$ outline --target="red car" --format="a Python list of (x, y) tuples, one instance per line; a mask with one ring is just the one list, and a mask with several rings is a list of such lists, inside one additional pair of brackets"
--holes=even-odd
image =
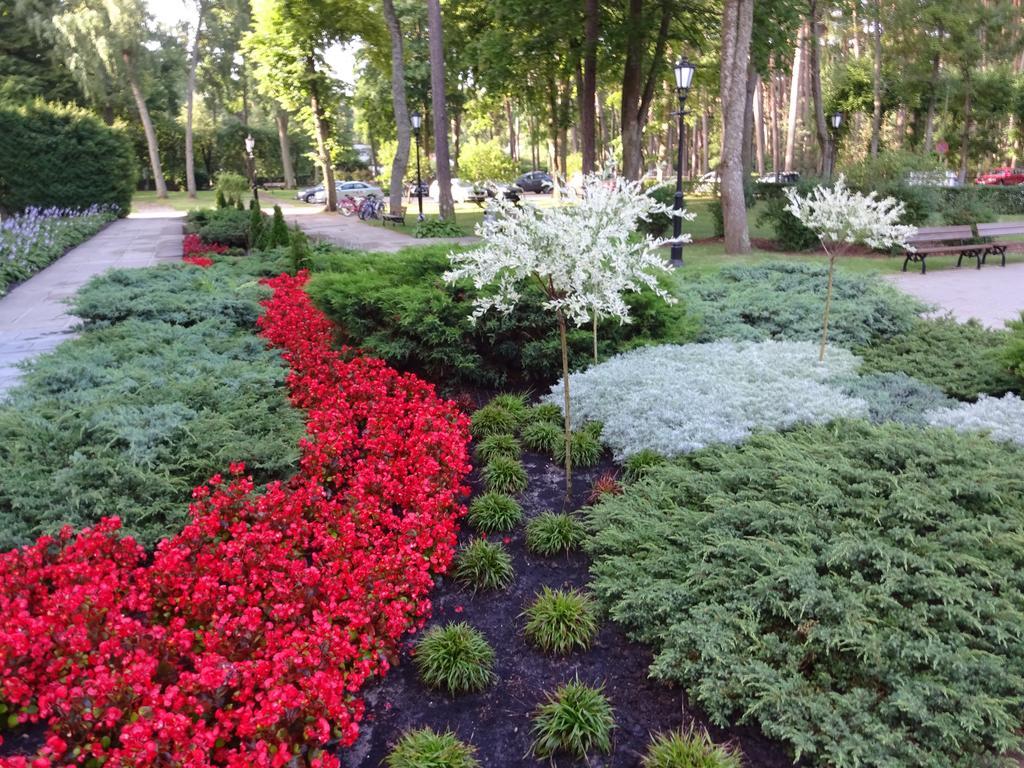
[(980, 175), (976, 179), (976, 183), (980, 184), (993, 186), (998, 185), (1015, 185), (1024, 184), (1024, 168), (1020, 167), (1002, 167)]

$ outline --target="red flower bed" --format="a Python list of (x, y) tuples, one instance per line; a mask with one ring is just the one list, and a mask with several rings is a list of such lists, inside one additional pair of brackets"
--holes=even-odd
[(183, 244), (183, 261), (201, 267), (209, 267), (214, 263), (208, 254), (223, 254), (229, 250), (226, 245), (204, 243), (197, 234), (189, 234), (184, 237)]
[(433, 576), (446, 570), (452, 558), (467, 462), (468, 420), (417, 377), (399, 374), (380, 361), (332, 351), (330, 326), (301, 289), (306, 278), (283, 275), (267, 282), (275, 291), (260, 322), (263, 333), (288, 359), (293, 403), (308, 409), (309, 423), (298, 473), (257, 493), (240, 463), (195, 490), (191, 522), (180, 534), (160, 543), (151, 561), (132, 539), (117, 539), (118, 521), (108, 520), (76, 536), (69, 530), (0, 556), (0, 702), (22, 721), (46, 720), (49, 737), (37, 756), (0, 759), (7, 768), (83, 764), (96, 757), (109, 766), (338, 766), (324, 746), (353, 743), (364, 708), (358, 693), (369, 678), (386, 673), (403, 634), (420, 627), (430, 613)]

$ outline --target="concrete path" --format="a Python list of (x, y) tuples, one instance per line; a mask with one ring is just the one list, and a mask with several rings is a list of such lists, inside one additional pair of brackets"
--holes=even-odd
[(1024, 263), (1011, 263), (1004, 268), (990, 262), (979, 270), (969, 267), (936, 271), (925, 274), (910, 271), (888, 276), (900, 289), (926, 302), (937, 306), (942, 315), (949, 311), (962, 322), (975, 317), (986, 327), (1003, 328), (1007, 320), (1018, 319), (1024, 307)]
[(117, 221), (11, 291), (0, 299), (0, 399), (21, 375), (17, 363), (52, 349), (63, 341), (74, 336), (73, 330), (79, 321), (67, 312), (66, 301), (90, 278), (111, 268), (145, 267), (182, 258), (183, 213), (173, 217), (169, 215), (131, 217)]
[(284, 213), (290, 226), (296, 223), (307, 234), (314, 239), (328, 242), (341, 247), (356, 250), (388, 252), (394, 252), (407, 247), (441, 243), (457, 244), (478, 242), (478, 238), (473, 237), (451, 238), (435, 238), (417, 239), (389, 228), (364, 223), (355, 216), (347, 217), (337, 213), (315, 212), (309, 213), (291, 210)]

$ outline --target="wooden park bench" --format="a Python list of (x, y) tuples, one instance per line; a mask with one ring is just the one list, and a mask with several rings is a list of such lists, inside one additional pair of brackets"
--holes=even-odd
[(405, 224), (406, 207), (402, 206), (394, 210), (382, 214), (382, 225), (385, 225), (389, 222), (396, 226), (400, 223), (404, 226)]
[(1001, 266), (1005, 267), (1006, 261), (1006, 252), (1010, 242), (1005, 240), (999, 239), (1017, 235), (1024, 235), (1024, 222), (996, 222), (994, 223), (982, 223), (977, 225), (978, 236), (982, 238), (992, 238), (992, 241), (985, 244), (986, 250), (982, 257), (982, 263), (986, 263), (988, 254), (1001, 257)]
[(907, 251), (902, 269), (905, 273), (909, 262), (920, 262), (922, 275), (926, 273), (926, 257), (932, 254), (958, 253), (958, 268), (965, 257), (976, 259), (978, 270), (982, 265), (985, 253), (990, 246), (974, 242), (975, 235), (970, 225), (957, 225), (955, 226), (931, 227), (920, 228), (908, 242), (915, 250)]

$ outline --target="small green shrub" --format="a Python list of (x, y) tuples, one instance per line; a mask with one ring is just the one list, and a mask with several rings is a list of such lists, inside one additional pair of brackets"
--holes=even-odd
[(528, 477), (521, 461), (503, 456), (496, 456), (485, 465), (481, 472), (481, 476), (488, 491), (512, 495), (520, 493), (526, 489), (528, 481)]
[(907, 333), (857, 348), (855, 352), (864, 359), (863, 371), (903, 373), (936, 386), (950, 396), (964, 400), (974, 400), (981, 394), (999, 396), (1013, 390), (1016, 384), (1000, 357), (1008, 336), (1006, 332), (987, 329), (976, 321), (960, 323), (951, 317), (934, 319), (917, 319)]
[(428, 219), (418, 223), (413, 230), (413, 237), (418, 238), (452, 238), (461, 237), (465, 235), (462, 229), (455, 221), (442, 219)]
[(675, 732), (658, 734), (653, 739), (641, 763), (642, 768), (743, 768), (740, 754), (722, 745), (715, 745), (705, 731), (690, 730), (689, 732)]
[(1019, 320), (1015, 320), (1008, 323), (1009, 333), (1004, 344), (999, 350), (999, 359), (1004, 368), (1018, 380), (1018, 385), (1024, 392), (1024, 311)]
[[(576, 467), (588, 467), (593, 466), (599, 462), (604, 450), (598, 438), (585, 429), (572, 433), (570, 439), (570, 448), (572, 456), (572, 464)], [(565, 447), (564, 432), (560, 432), (560, 440), (555, 442), (553, 456), (556, 463), (563, 463), (565, 459)]]
[(516, 500), (506, 495), (489, 491), (477, 497), (470, 503), (467, 517), (471, 525), (478, 530), (487, 533), (507, 532), (513, 529), (521, 520), (523, 516), (522, 508)]
[(559, 443), (564, 443), (564, 428), (549, 421), (535, 421), (524, 428), (522, 432), (523, 444), (532, 451), (553, 455)]
[(479, 768), (480, 764), (476, 757), (476, 748), (461, 741), (450, 730), (440, 735), (427, 727), (406, 732), (387, 756), (386, 761), (387, 768)]
[(971, 188), (966, 188), (963, 192), (943, 198), (945, 203), (942, 210), (943, 223), (949, 225), (973, 225), (980, 223), (996, 221), (997, 213), (981, 194)]
[(551, 556), (561, 552), (567, 554), (581, 545), (587, 533), (581, 523), (570, 515), (545, 512), (529, 521), (526, 531), (526, 541), (528, 549), (535, 554), (543, 556)]
[(288, 246), (290, 242), (289, 230), (283, 215), (283, 212), (279, 205), (275, 205), (272, 221), (267, 233), (266, 241), (264, 247), (268, 249)]
[(595, 604), (590, 596), (577, 590), (554, 590), (545, 586), (541, 592), (523, 614), (526, 618), (525, 633), (528, 639), (542, 651), (564, 655), (576, 650), (587, 650), (597, 632), (597, 622)]
[(533, 718), (532, 734), (534, 738), (530, 751), (539, 758), (550, 757), (563, 753), (584, 760), (592, 750), (607, 754), (611, 752), (611, 733), (615, 726), (613, 710), (603, 692), (603, 687), (590, 687), (577, 680), (559, 687), (553, 694), (548, 694), (546, 702), (539, 706)]
[(473, 413), (471, 417), (471, 433), (477, 440), (493, 435), (515, 433), (518, 429), (520, 421), (520, 415), (510, 410), (492, 402), (482, 407)]
[(475, 539), (459, 550), (453, 573), (455, 579), (474, 590), (496, 590), (505, 588), (513, 582), (515, 576), (511, 558), (502, 544), (484, 539)]
[(227, 208), (218, 210), (207, 211), (205, 221), (196, 231), (204, 242), (226, 245), (230, 247), (245, 248), (249, 247), (249, 238), (251, 218), (249, 212), (233, 208)]
[(420, 678), (428, 687), (444, 690), (454, 695), (483, 690), (493, 681), (494, 650), (480, 632), (464, 622), (432, 627), (417, 641), (414, 659)]
[(243, 201), (250, 193), (250, 187), (249, 180), (240, 174), (228, 171), (223, 171), (217, 174), (214, 187), (219, 196), (223, 196), (226, 202), (225, 206), (218, 205), (218, 208), (231, 206)]
[(222, 189), (216, 189), (216, 209), (223, 209), (228, 207), (228, 203), (224, 193)]
[(897, 768), (976, 768), (1019, 748), (1021, 739), (1020, 682), (1024, 677), (1024, 645), (1006, 641), (1024, 628), (1024, 557), (1018, 544), (1024, 534), (1024, 453), (1012, 446), (949, 430), (842, 421), (827, 426), (797, 427), (786, 433), (757, 433), (741, 446), (712, 448), (649, 470), (643, 479), (585, 511), (595, 599), (635, 638), (654, 647), (653, 677), (680, 683), (717, 724), (756, 722), (769, 737), (787, 742), (808, 764), (845, 768), (869, 765)]
[(511, 434), (493, 434), (481, 440), (475, 447), (475, 453), (478, 460), (486, 463), (495, 458), (503, 458), (518, 461), (522, 450), (521, 446), (517, 438)]
[[(771, 197), (767, 200), (758, 215), (758, 224), (771, 226), (775, 235), (775, 239), (780, 248), (788, 252), (799, 252), (813, 250), (820, 247), (820, 242), (816, 234), (808, 228), (788, 210), (789, 200), (785, 195)], [(807, 195), (811, 190), (814, 184), (802, 183), (797, 187), (801, 195)]]
[(288, 251), (288, 257), (290, 264), (292, 273), (296, 273), (303, 269), (309, 269), (311, 265), (311, 254), (308, 236), (300, 230), (297, 223), (290, 233), (290, 241)]
[(527, 395), (519, 393), (503, 393), (497, 395), (490, 400), (489, 404), (502, 408), (514, 415), (520, 423), (526, 420), (529, 414), (530, 409), (527, 403)]
[(638, 481), (652, 468), (662, 465), (668, 461), (666, 457), (651, 449), (643, 449), (628, 457), (625, 461), (623, 467), (623, 481), (629, 483)]

